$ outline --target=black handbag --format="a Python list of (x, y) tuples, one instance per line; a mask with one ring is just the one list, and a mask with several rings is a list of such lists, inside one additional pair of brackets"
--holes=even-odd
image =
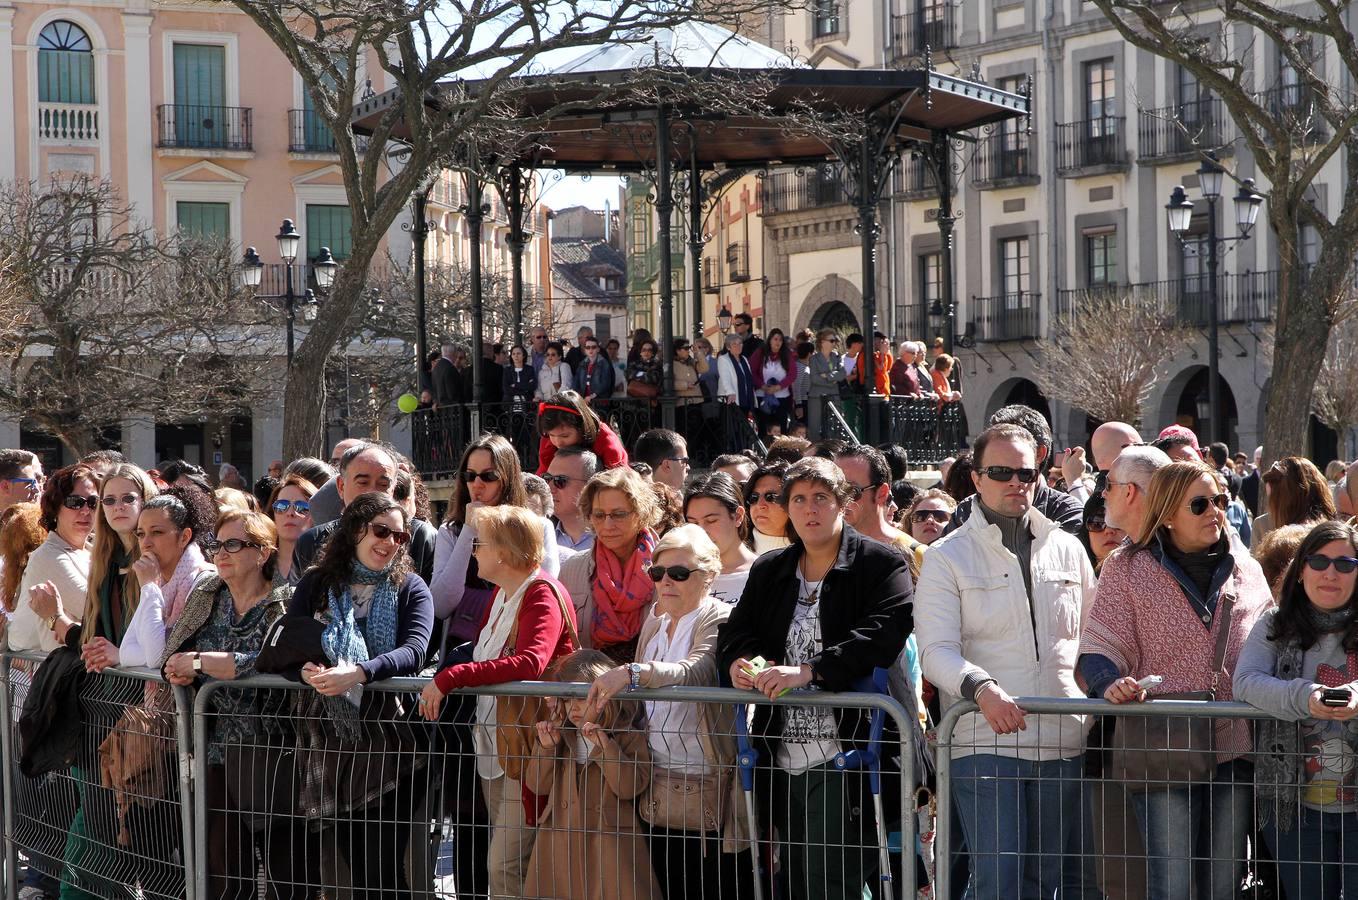
[[(1180, 788), (1209, 783), (1217, 766), (1214, 735), (1215, 720), (1204, 717), (1168, 716), (1121, 716), (1113, 734), (1109, 765), (1110, 776), (1122, 782), (1126, 791), (1138, 793), (1153, 789)], [(1220, 600), (1222, 621), (1214, 652), (1211, 684), (1209, 690), (1158, 695), (1149, 700), (1176, 700), (1213, 701), (1219, 684), (1232, 620), (1233, 598), (1223, 595)]]
[(294, 674), (308, 662), (329, 666), (329, 661), (323, 650), (321, 639), (326, 625), (312, 616), (284, 615), (275, 620), (266, 633), (262, 647), (256, 661), (256, 670), (265, 674)]

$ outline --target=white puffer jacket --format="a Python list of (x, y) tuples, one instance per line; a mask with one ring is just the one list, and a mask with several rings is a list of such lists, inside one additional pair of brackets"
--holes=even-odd
[[(1032, 606), (1018, 558), (1004, 546), (1000, 530), (978, 512), (954, 532), (929, 547), (915, 593), (914, 616), (924, 676), (941, 691), (944, 711), (961, 697), (964, 681), (973, 674), (993, 679), (1012, 697), (1084, 697), (1074, 678), (1083, 621), (1093, 603), (1095, 577), (1081, 542), (1034, 509), (1028, 519), (1033, 537), (1031, 549)], [(1083, 751), (1088, 717), (1028, 714), (1025, 731), (997, 736), (978, 712), (961, 717), (953, 733), (953, 758), (982, 752), (1039, 761), (1074, 757)]]

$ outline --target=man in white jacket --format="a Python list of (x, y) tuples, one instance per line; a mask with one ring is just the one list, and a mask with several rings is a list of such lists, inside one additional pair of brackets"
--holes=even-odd
[(1038, 476), (1036, 443), (1029, 431), (1009, 424), (987, 429), (975, 442), (977, 503), (974, 514), (958, 529), (930, 547), (915, 595), (915, 622), (925, 677), (941, 691), (944, 709), (961, 699), (975, 701), (981, 712), (963, 715), (951, 735), (951, 780), (953, 799), (965, 832), (973, 878), (973, 895), (980, 900), (1009, 899), (1017, 886), (1019, 899), (1051, 897), (1062, 884), (1063, 854), (1079, 821), (1086, 719), (1080, 716), (1028, 715), (1014, 697), (1083, 697), (1074, 677), (1082, 620), (1093, 600), (1094, 573), (1081, 544), (1031, 505)]

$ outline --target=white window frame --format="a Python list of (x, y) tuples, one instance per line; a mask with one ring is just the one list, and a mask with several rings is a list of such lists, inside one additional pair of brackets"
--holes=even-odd
[(225, 47), (225, 106), (237, 108), (241, 107), (239, 87), (239, 37), (236, 33), (180, 30), (162, 32), (162, 68), (163, 72), (162, 97), (159, 105), (172, 105), (174, 101), (174, 73), (173, 50), (175, 44), (217, 45)]
[[(178, 231), (177, 202), (206, 202), (227, 203), (229, 207), (229, 237), (237, 248), (243, 247), (242, 230), (243, 197), (248, 179), (209, 161), (203, 161), (170, 174), (161, 180), (165, 204), (166, 235), (173, 235)], [(198, 172), (208, 172), (231, 180), (225, 181), (201, 182), (185, 179)]]

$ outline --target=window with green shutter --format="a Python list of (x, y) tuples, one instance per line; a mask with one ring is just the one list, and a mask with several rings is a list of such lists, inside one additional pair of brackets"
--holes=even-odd
[(183, 233), (198, 236), (225, 239), (230, 239), (230, 225), (229, 204), (225, 203), (179, 201), (176, 205), (176, 215), (179, 230)]
[(350, 209), (346, 206), (318, 205), (307, 205), (306, 210), (306, 255), (308, 260), (315, 258), (322, 247), (328, 247), (336, 260), (347, 259), (352, 249)]
[(40, 102), (83, 104), (96, 104), (92, 44), (86, 33), (78, 26), (68, 21), (60, 20), (48, 24), (38, 35), (38, 98)]

